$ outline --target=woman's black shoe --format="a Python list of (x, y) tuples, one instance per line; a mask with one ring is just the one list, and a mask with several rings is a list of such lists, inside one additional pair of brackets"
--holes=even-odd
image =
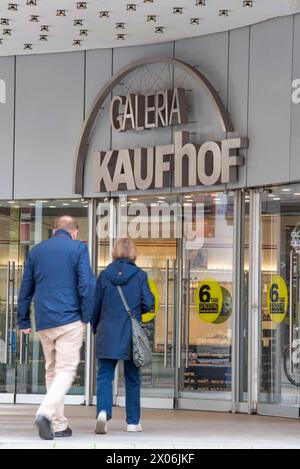
[(69, 427), (65, 430), (60, 432), (55, 432), (55, 435), (54, 433), (55, 438), (63, 438), (72, 437), (73, 433), (71, 429)]

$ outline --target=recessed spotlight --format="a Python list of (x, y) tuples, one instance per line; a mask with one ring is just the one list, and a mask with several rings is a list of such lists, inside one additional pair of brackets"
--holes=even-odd
[(30, 19), (29, 21), (34, 22), (39, 22), (39, 16), (37, 15), (32, 15), (31, 14)]
[(30, 6), (37, 6), (37, 0), (27, 0), (26, 4)]
[(18, 11), (18, 4), (9, 4), (8, 6), (8, 10), (11, 11)]
[(147, 20), (149, 22), (156, 22), (157, 20), (157, 16), (155, 15), (148, 15)]
[(196, 6), (205, 6), (206, 4), (206, 0), (196, 0)]
[(77, 2), (77, 9), (82, 9), (80, 10), (87, 9), (87, 5), (86, 2)]
[(66, 10), (57, 10), (56, 16), (61, 17), (65, 17), (66, 15)]
[(137, 9), (137, 5), (135, 4), (127, 4), (127, 11), (136, 11)]
[(88, 35), (88, 30), (80, 30), (80, 36), (85, 37), (89, 36)]
[(4, 29), (3, 32), (3, 36), (11, 36), (12, 34), (12, 30), (10, 29)]
[(165, 27), (159, 26), (161, 27), (156, 27), (155, 29), (155, 33), (164, 33), (165, 31)]
[(41, 32), (49, 32), (49, 26), (47, 25), (42, 25), (40, 29)]
[(117, 36), (117, 40), (125, 40), (125, 34), (118, 34)]
[(143, 3), (154, 3), (154, 0), (143, 0)]
[(190, 23), (192, 25), (199, 25), (200, 23), (200, 18), (191, 18)]
[(173, 14), (183, 14), (183, 8), (181, 7), (174, 7), (173, 10)]
[(1, 25), (5, 26), (9, 26), (10, 22), (10, 20), (6, 18), (1, 18), (0, 23)]
[(101, 19), (102, 18), (109, 18), (110, 14), (109, 15), (109, 11), (100, 11), (99, 15)]
[(25, 43), (24, 46), (24, 50), (32, 50), (32, 44), (28, 43)]
[(45, 42), (49, 41), (48, 40), (48, 36), (46, 35), (40, 35), (40, 41)]
[(82, 41), (78, 39), (76, 39), (73, 41), (73, 45), (76, 46), (81, 46)]
[(81, 19), (78, 19), (74, 20), (74, 26), (83, 26), (83, 20)]
[(228, 17), (229, 15), (229, 10), (219, 10), (219, 16), (224, 17)]
[(254, 4), (253, 0), (245, 0), (247, 1), (243, 1), (243, 7), (253, 7), (253, 2)]
[(125, 23), (116, 23), (116, 29), (119, 30), (124, 30), (125, 28)]

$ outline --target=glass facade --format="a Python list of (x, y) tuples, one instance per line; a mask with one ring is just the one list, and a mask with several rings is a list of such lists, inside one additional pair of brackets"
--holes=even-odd
[[(44, 360), (37, 333), (24, 338), (16, 329), (17, 296), (27, 256), (34, 244), (50, 237), (58, 216), (69, 213), (78, 219), (80, 240), (90, 244), (91, 257), (97, 276), (111, 261), (114, 241), (120, 236), (138, 234), (135, 240), (138, 252), (138, 265), (146, 271), (156, 300), (156, 308), (144, 319), (153, 350), (152, 366), (142, 371), (142, 389), (143, 405), (151, 406), (264, 413), (274, 415), (294, 416), (299, 414), (300, 400), (299, 396), (300, 378), (299, 366), (300, 242), (300, 185), (289, 185), (245, 192), (175, 194), (171, 195), (157, 194), (146, 197), (130, 197), (122, 199), (23, 201), (0, 202), (0, 402), (33, 402), (45, 392), (44, 375)], [(78, 373), (70, 393), (76, 403), (92, 403), (95, 392), (95, 375), (97, 364), (94, 355), (93, 339), (88, 329)], [(124, 405), (124, 385), (123, 368), (120, 362), (114, 392), (116, 404)], [(253, 231), (257, 225), (258, 238), (254, 238)], [(253, 291), (255, 277), (259, 288)], [(89, 376), (87, 369), (95, 370)]]

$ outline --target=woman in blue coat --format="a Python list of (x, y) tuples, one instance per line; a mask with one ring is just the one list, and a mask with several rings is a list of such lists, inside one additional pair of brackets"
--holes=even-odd
[(97, 380), (97, 418), (96, 433), (101, 434), (107, 433), (107, 421), (112, 418), (113, 395), (112, 391), (116, 365), (120, 359), (124, 361), (126, 392), (127, 431), (133, 432), (142, 431), (140, 423), (140, 392), (141, 386), (140, 369), (134, 365), (132, 357), (132, 340), (131, 321), (121, 299), (117, 286), (121, 286), (126, 299), (129, 305), (132, 315), (142, 321), (142, 315), (154, 309), (155, 301), (149, 287), (147, 274), (136, 265), (136, 249), (134, 243), (128, 239), (119, 239), (114, 248), (113, 255), (114, 262), (107, 267), (100, 275), (97, 282), (96, 297), (94, 312), (91, 323), (93, 331), (97, 336), (96, 341), (96, 355), (99, 361)]

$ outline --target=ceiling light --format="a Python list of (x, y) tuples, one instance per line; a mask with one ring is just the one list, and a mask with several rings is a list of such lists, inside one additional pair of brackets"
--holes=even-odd
[(154, 3), (154, 0), (143, 0), (144, 3)]
[(116, 23), (116, 29), (121, 30), (121, 29), (124, 30), (125, 28), (125, 23)]
[(30, 6), (37, 6), (37, 0), (27, 0), (26, 4)]
[(28, 43), (25, 43), (24, 46), (24, 50), (32, 50), (32, 44)]
[(190, 23), (192, 25), (199, 25), (200, 23), (200, 18), (191, 18)]
[(10, 20), (6, 18), (1, 18), (0, 23), (0, 24), (5, 26), (9, 26), (10, 22)]
[(57, 10), (57, 12), (56, 16), (61, 17), (65, 17), (66, 15), (66, 10)]
[(77, 2), (77, 9), (82, 9), (80, 10), (84, 9), (87, 9), (87, 6), (86, 2)]
[(83, 20), (81, 19), (78, 19), (74, 20), (74, 26), (83, 26)]
[(157, 16), (155, 15), (148, 15), (147, 20), (149, 22), (156, 22), (157, 20)]
[(183, 14), (183, 8), (181, 7), (177, 7), (173, 8), (173, 14)]
[(99, 14), (100, 18), (109, 18), (109, 11), (101, 11)]
[(137, 7), (137, 5), (135, 4), (128, 4), (127, 7), (127, 11), (136, 11)]
[(53, 208), (53, 209), (57, 207), (53, 205), (52, 205), (50, 206), (49, 207), (49, 208)]
[(80, 30), (80, 36), (85, 37), (89, 36), (88, 35), (88, 30)]
[(205, 6), (206, 4), (206, 0), (196, 0), (196, 6)]
[(16, 4), (9, 4), (8, 6), (8, 10), (13, 11), (18, 11), (18, 5)]
[(125, 40), (125, 34), (118, 34), (117, 36), (117, 40)]
[(219, 10), (219, 16), (224, 17), (228, 17), (229, 15), (229, 10)]
[(3, 35), (6, 36), (11, 36), (12, 34), (12, 30), (10, 29), (4, 29), (3, 31)]
[(253, 0), (245, 0), (247, 1), (243, 1), (243, 7), (253, 7)]
[(73, 41), (73, 45), (76, 46), (81, 46), (82, 41), (78, 39), (76, 39)]
[(165, 31), (165, 27), (159, 26), (161, 27), (156, 27), (155, 29), (155, 33), (164, 33)]
[(48, 36), (46, 35), (40, 35), (40, 41), (44, 42), (48, 41)]
[(47, 25), (42, 25), (40, 29), (41, 32), (49, 32), (49, 26)]
[(30, 19), (29, 21), (34, 22), (39, 22), (39, 16), (37, 15), (32, 15), (31, 14)]

